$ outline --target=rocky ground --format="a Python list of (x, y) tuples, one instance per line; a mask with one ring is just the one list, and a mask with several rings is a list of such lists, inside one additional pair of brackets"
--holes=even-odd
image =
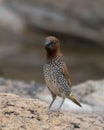
[[(70, 100), (66, 99), (64, 104), (62, 108), (63, 111), (69, 111), (77, 112), (75, 111), (82, 112), (98, 112), (103, 113), (104, 111), (104, 102), (103, 104), (104, 98), (104, 80), (92, 81), (94, 80), (90, 80), (83, 83), (73, 86), (72, 87), (72, 91), (75, 96), (81, 101), (83, 108), (83, 109), (78, 107), (71, 102)], [(3, 78), (0, 78), (0, 92), (5, 93), (13, 93), (20, 96), (20, 97), (27, 98), (37, 98), (39, 99), (47, 102), (50, 103), (52, 99), (51, 100), (51, 96), (46, 86), (41, 84), (39, 84), (33, 81), (29, 82), (20, 81), (16, 80), (12, 80)], [(53, 105), (54, 109), (57, 108), (61, 101), (61, 98), (58, 97)]]
[(73, 130), (77, 129), (82, 130), (104, 130), (104, 115), (99, 114), (95, 113), (64, 113), (66, 112), (61, 113), (57, 112), (47, 111), (47, 105), (45, 102), (35, 99), (25, 99), (15, 95), (11, 94), (4, 93), (0, 93), (0, 130)]
[(60, 113), (59, 113), (55, 111), (60, 101), (61, 100), (57, 99), (51, 111), (47, 111), (47, 108), (51, 100), (50, 94), (49, 93), (45, 85), (38, 84), (34, 82), (27, 83), (23, 81), (12, 80), (8, 79), (0, 78), (0, 130), (18, 130), (16, 129), (23, 130), (54, 130), (73, 130), (77, 129), (84, 130), (90, 129), (88, 130), (104, 130), (104, 102), (103, 104), (104, 98), (104, 80), (94, 81), (88, 81), (81, 84), (75, 85), (77, 86), (72, 86), (72, 90), (75, 96), (76, 95), (79, 99), (83, 107), (81, 108), (78, 107), (72, 103), (68, 100), (66, 100), (62, 108)]

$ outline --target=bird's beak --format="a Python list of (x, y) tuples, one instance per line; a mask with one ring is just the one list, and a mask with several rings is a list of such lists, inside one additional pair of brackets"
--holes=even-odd
[(50, 44), (50, 40), (48, 39), (46, 39), (44, 43), (45, 47), (46, 46)]
[(48, 39), (46, 39), (44, 43), (44, 46), (47, 48), (52, 48), (51, 43), (52, 42)]

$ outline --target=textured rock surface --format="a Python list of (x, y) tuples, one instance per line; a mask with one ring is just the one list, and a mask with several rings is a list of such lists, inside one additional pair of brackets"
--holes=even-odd
[[(62, 111), (66, 111), (71, 112), (71, 111), (78, 112), (98, 112), (103, 113), (104, 111), (104, 80), (92, 81), (91, 82), (90, 80), (83, 83), (79, 84), (75, 86), (72, 86), (72, 91), (74, 95), (78, 97), (78, 98), (81, 102), (83, 106), (83, 108), (80, 108), (78, 107), (70, 101), (71, 100), (66, 99), (64, 104), (62, 108)], [(25, 98), (38, 98), (49, 103), (52, 101), (51, 96), (46, 86), (44, 85), (38, 84), (32, 81), (33, 82), (28, 83), (21, 81), (14, 80), (10, 80), (2, 78), (0, 78), (0, 92), (5, 93), (13, 93)], [(57, 99), (54, 104), (52, 109), (56, 109), (60, 103), (61, 98), (57, 98)]]
[(72, 114), (66, 113), (49, 112), (45, 109), (47, 108), (47, 104), (44, 102), (40, 101), (36, 99), (27, 99), (21, 98), (17, 96), (12, 94), (0, 93), (0, 130), (72, 130), (76, 129), (85, 130), (89, 129), (90, 130), (103, 130), (104, 126), (103, 121), (104, 123), (104, 115), (101, 115), (97, 113), (92, 113), (94, 114), (88, 113), (82, 113), (84, 114), (78, 113), (70, 113)]

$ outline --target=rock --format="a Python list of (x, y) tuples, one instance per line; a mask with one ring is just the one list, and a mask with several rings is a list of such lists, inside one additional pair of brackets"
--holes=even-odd
[[(104, 98), (104, 80), (92, 81), (94, 80), (90, 80), (83, 83), (76, 85), (77, 86), (72, 86), (72, 93), (80, 100), (83, 107), (81, 108), (77, 106), (68, 99), (65, 100), (65, 102), (62, 107), (62, 111), (75, 112), (99, 112), (99, 110), (102, 114), (104, 111), (104, 102), (103, 104)], [(45, 85), (39, 84), (33, 81), (27, 83), (23, 81), (13, 80), (8, 79), (0, 78), (0, 92), (5, 93), (13, 93), (18, 95), (24, 98), (37, 98), (44, 101), (48, 102), (48, 104), (50, 103), (52, 99), (50, 93)], [(52, 109), (55, 110), (59, 105), (61, 101), (61, 98), (57, 97), (57, 98), (54, 103)]]
[(34, 81), (29, 82), (29, 84), (27, 81), (27, 83), (23, 81), (13, 80), (2, 78), (0, 78), (0, 92), (11, 93), (17, 94), (18, 95), (22, 97), (31, 98), (37, 97), (37, 93), (39, 93), (44, 89), (44, 85), (39, 84), (34, 82)]
[(92, 106), (94, 112), (95, 111), (104, 111), (104, 102), (103, 104), (104, 98), (104, 80), (100, 80), (96, 81), (88, 80), (90, 81), (87, 81), (83, 83), (79, 84), (75, 86), (73, 86), (73, 92), (75, 92), (77, 96), (78, 96), (81, 101), (91, 106)]
[(44, 102), (37, 99), (25, 99), (15, 95), (11, 94), (4, 93), (0, 93), (0, 129), (3, 130), (44, 130), (73, 130), (76, 128), (80, 129), (81, 130), (87, 130), (88, 128), (92, 130), (102, 130), (104, 127), (103, 120), (104, 116), (99, 114), (100, 113), (83, 113), (85, 114), (77, 113), (61, 113), (57, 112), (47, 111), (47, 104)]
[(26, 0), (25, 2), (20, 0), (14, 0), (16, 1), (10, 0), (6, 0), (8, 4), (7, 5), (12, 9), (19, 13), (18, 14), (22, 15), (22, 17), (26, 18), (27, 23), (28, 25), (32, 25), (33, 27), (34, 28), (47, 31), (48, 32), (52, 32), (56, 33), (65, 34), (86, 39), (88, 39), (97, 43), (98, 44), (102, 45), (104, 48), (104, 12), (104, 2), (101, 0), (91, 0), (93, 1), (87, 0), (79, 0), (81, 1), (71, 0), (69, 1), (67, 0), (59, 2), (58, 0), (51, 1), (51, 2), (47, 0), (43, 1), (38, 0), (32, 1), (33, 0), (29, 1)]
[[(70, 101), (71, 100), (66, 99), (64, 104), (62, 108), (63, 110), (68, 111), (80, 111), (93, 112), (97, 112), (99, 111), (103, 113), (104, 111), (104, 102), (103, 104), (104, 100), (104, 80), (92, 81), (94, 80), (90, 80), (88, 81), (87, 81), (83, 83), (73, 86), (72, 87), (72, 93), (81, 101), (83, 108), (80, 108), (78, 107)], [(41, 99), (50, 103), (52, 99), (51, 98), (50, 93), (45, 89), (44, 91), (45, 95), (45, 97), (43, 93), (43, 92), (38, 94), (37, 97), (39, 97)], [(57, 98), (54, 104), (55, 107), (58, 107), (60, 103), (61, 98)]]

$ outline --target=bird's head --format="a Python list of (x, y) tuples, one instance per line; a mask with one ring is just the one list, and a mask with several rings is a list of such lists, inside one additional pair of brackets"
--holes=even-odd
[(61, 54), (60, 49), (60, 45), (59, 40), (55, 37), (51, 36), (47, 36), (49, 37), (46, 37), (44, 44), (47, 54), (47, 58), (49, 59), (50, 58), (51, 59), (56, 57)]

